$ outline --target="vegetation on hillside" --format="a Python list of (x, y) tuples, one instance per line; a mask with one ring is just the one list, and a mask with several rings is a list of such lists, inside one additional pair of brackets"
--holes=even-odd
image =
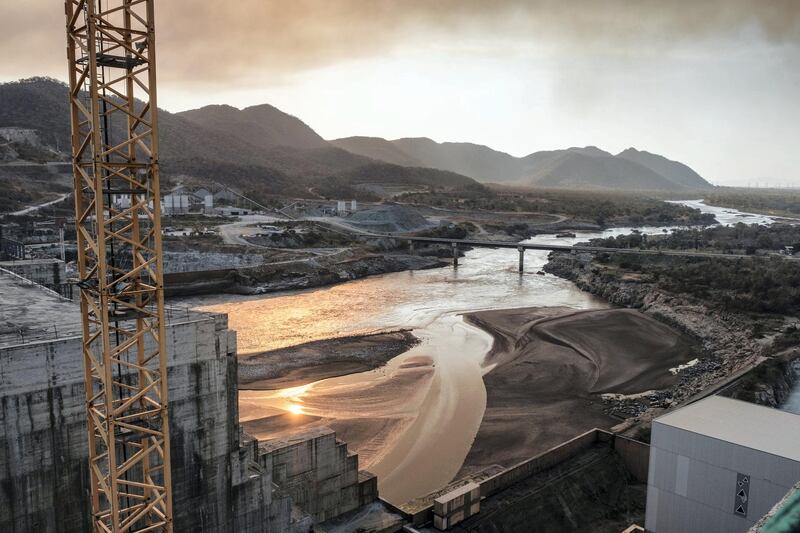
[(588, 192), (565, 190), (532, 190), (525, 192), (507, 193), (486, 189), (482, 191), (435, 191), (407, 193), (397, 197), (401, 201), (454, 209), (528, 213), (532, 212), (558, 214), (603, 227), (618, 225), (645, 226), (688, 225), (708, 225), (716, 222), (713, 215), (703, 214), (697, 210), (675, 204), (666, 203), (661, 199), (649, 195), (607, 192)]
[(731, 208), (746, 211), (774, 215), (793, 216), (800, 216), (800, 191), (784, 190), (732, 189), (717, 189), (705, 196), (705, 201), (709, 205)]
[[(594, 263), (604, 276), (614, 280), (631, 273), (643, 283), (653, 283), (659, 288), (672, 293), (689, 295), (732, 311), (786, 314), (800, 314), (800, 263), (780, 256), (758, 259), (743, 258), (739, 259), (683, 258), (671, 256), (646, 256), (631, 254), (601, 254)], [(789, 226), (748, 226), (741, 224), (733, 227), (713, 227), (702, 231), (680, 230), (659, 240), (660, 247), (667, 249), (692, 249), (696, 242), (701, 249), (736, 250), (754, 243), (763, 246), (775, 247), (784, 242), (796, 242), (800, 237), (800, 229)], [(633, 246), (636, 242), (645, 247), (655, 246), (653, 241), (642, 242), (640, 234), (613, 238), (592, 240), (592, 244), (613, 247)]]
[(593, 242), (605, 247), (686, 250), (711, 250), (732, 253), (754, 254), (760, 252), (769, 252), (782, 251), (787, 246), (792, 246), (800, 252), (800, 226), (777, 224), (771, 226), (739, 224), (732, 226), (716, 226), (699, 229), (689, 229), (673, 230), (670, 234), (646, 237), (640, 234), (632, 234), (593, 240)]
[[(270, 106), (257, 106), (243, 111), (234, 111), (231, 123), (220, 124), (214, 120), (192, 121), (182, 114), (175, 114), (159, 109), (160, 162), (164, 178), (177, 177), (216, 181), (243, 191), (250, 191), (262, 198), (273, 195), (312, 198), (316, 195), (309, 188), (325, 189), (325, 195), (333, 198), (344, 197), (366, 200), (378, 199), (371, 193), (356, 193), (356, 185), (368, 183), (410, 184), (438, 188), (466, 188), (481, 191), (482, 187), (470, 178), (455, 173), (426, 168), (411, 168), (374, 161), (331, 145), (320, 138), (313, 145), (285, 146), (279, 143), (292, 139), (318, 137), (308, 126)], [(30, 128), (37, 131), (46, 150), (33, 151), (22, 145), (23, 158), (35, 161), (65, 159), (56, 153), (48, 158), (46, 149), (69, 154), (70, 138), (68, 87), (59, 81), (47, 78), (34, 78), (0, 85), (0, 127)], [(110, 116), (109, 134), (112, 141), (126, 135), (124, 115), (118, 112)]]

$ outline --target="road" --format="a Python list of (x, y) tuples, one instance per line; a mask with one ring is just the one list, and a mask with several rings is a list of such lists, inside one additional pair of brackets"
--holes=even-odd
[(273, 265), (284, 264), (290, 264), (305, 261), (314, 256), (332, 258), (350, 251), (349, 247), (327, 248), (316, 248), (292, 249), (258, 245), (251, 242), (243, 237), (250, 236), (263, 232), (256, 224), (265, 223), (285, 222), (287, 219), (268, 215), (241, 215), (239, 221), (218, 226), (220, 236), (225, 244), (232, 244), (253, 247), (273, 251), (285, 251), (299, 253), (307, 253), (310, 257), (268, 263)]
[(225, 244), (234, 244), (248, 246), (253, 246), (253, 244), (244, 239), (242, 235), (254, 235), (263, 231), (255, 225), (261, 223), (271, 223), (285, 221), (286, 219), (268, 215), (241, 215), (238, 221), (218, 226), (220, 236)]
[(29, 214), (38, 210), (61, 202), (70, 196), (73, 193), (64, 193), (56, 199), (39, 205), (31, 206), (21, 210), (9, 213), (7, 215), (16, 216), (20, 216)]

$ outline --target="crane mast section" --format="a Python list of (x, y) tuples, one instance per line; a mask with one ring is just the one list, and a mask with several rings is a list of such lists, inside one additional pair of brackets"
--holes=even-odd
[(161, 240), (154, 18), (154, 0), (65, 0), (71, 127), (80, 299), (83, 327), (83, 343), (93, 532), (172, 531), (172, 510), (162, 246)]

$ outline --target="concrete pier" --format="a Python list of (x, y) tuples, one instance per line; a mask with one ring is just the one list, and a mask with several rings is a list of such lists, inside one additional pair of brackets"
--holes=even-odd
[(450, 244), (452, 244), (453, 258), (453, 266), (456, 267), (458, 266), (458, 259), (459, 255), (458, 244), (454, 242)]
[(523, 273), (524, 271), (524, 256), (525, 248), (521, 246), (518, 247), (519, 257), (519, 262), (518, 269), (519, 273)]

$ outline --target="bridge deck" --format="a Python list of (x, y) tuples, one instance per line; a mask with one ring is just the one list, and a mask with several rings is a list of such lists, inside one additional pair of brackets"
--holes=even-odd
[(547, 244), (527, 243), (507, 241), (492, 241), (427, 237), (403, 236), (388, 234), (385, 236), (407, 241), (435, 244), (453, 244), (473, 247), (494, 248), (503, 248), (552, 251), (602, 253), (622, 253), (642, 255), (708, 258), (738, 259), (743, 258), (766, 258), (777, 257), (789, 260), (799, 260), (796, 258), (776, 254), (766, 255), (756, 255), (734, 254), (715, 252), (703, 252), (687, 250), (661, 250), (626, 248), (614, 248), (580, 245), (569, 245)]

